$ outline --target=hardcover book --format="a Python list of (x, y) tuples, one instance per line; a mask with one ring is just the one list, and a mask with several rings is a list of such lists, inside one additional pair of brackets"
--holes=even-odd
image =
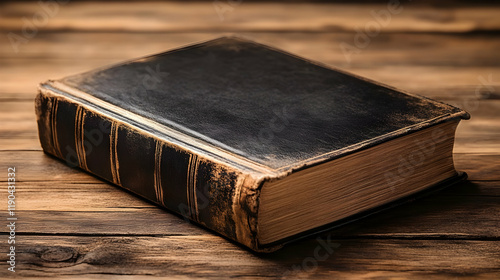
[(85, 170), (256, 251), (271, 251), (294, 239), (345, 223), (412, 197), (438, 186), (446, 185), (464, 177), (454, 169), (452, 154), (455, 130), (460, 120), (470, 117), (465, 111), (427, 98), (411, 94), (251, 41), (235, 37), (224, 37), (129, 61), (57, 80), (50, 80), (40, 85), (36, 101), (36, 110), (40, 142), (45, 152), (63, 160), (69, 165)]

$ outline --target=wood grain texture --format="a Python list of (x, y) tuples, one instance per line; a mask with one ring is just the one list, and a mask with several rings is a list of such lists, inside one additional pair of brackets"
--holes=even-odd
[[(485, 279), (498, 277), (498, 267), (500, 263), (498, 256), (499, 243), (491, 241), (455, 240), (410, 240), (344, 239), (330, 239), (333, 248), (331, 254), (318, 264), (303, 262), (314, 255), (314, 250), (320, 245), (314, 240), (299, 242), (271, 255), (265, 256), (254, 255), (229, 242), (221, 242), (209, 236), (155, 236), (119, 237), (97, 236), (83, 238), (79, 236), (60, 236), (55, 246), (53, 236), (25, 236), (19, 248), (24, 259), (20, 265), (31, 272), (30, 276), (57, 277), (63, 274), (65, 278), (81, 277), (112, 276), (141, 276), (145, 279), (159, 277), (220, 279), (223, 271), (224, 278), (253, 279), (307, 279), (311, 278), (346, 279), (394, 278), (405, 279), (439, 279), (463, 276), (467, 279)], [(422, 263), (421, 258), (426, 258), (428, 262)]]
[[(10, 32), (22, 35), (23, 17), (29, 20), (42, 8), (36, 1), (0, 3), (0, 120), (0, 171), (15, 165), (18, 178), (18, 272), (6, 276), (22, 279), (45, 277), (52, 279), (156, 279), (164, 277), (175, 279), (203, 278), (276, 279), (500, 279), (499, 229), (500, 217), (500, 59), (498, 55), (500, 22), (498, 4), (488, 3), (431, 4), (402, 1), (403, 11), (391, 16), (390, 22), (347, 59), (340, 43), (353, 44), (359, 29), (374, 19), (372, 13), (388, 9), (385, 3), (352, 4), (348, 3), (274, 3), (243, 1), (220, 18), (211, 1), (182, 3), (178, 2), (70, 2), (59, 7), (46, 23), (39, 26), (34, 36), (15, 50), (7, 36)], [(415, 93), (424, 95), (467, 109), (473, 117), (461, 123), (457, 131), (454, 158), (457, 169), (469, 173), (469, 181), (444, 190), (431, 196), (321, 235), (319, 241), (314, 237), (292, 244), (271, 255), (256, 255), (175, 215), (79, 170), (71, 168), (42, 152), (37, 135), (33, 101), (38, 83), (47, 79), (57, 78), (219, 36), (224, 34), (237, 34)], [(333, 244), (323, 260), (315, 258), (316, 249), (329, 240)], [(0, 269), (3, 280), (6, 270), (6, 243), (0, 243)], [(6, 205), (6, 187), (0, 189), (0, 205)], [(0, 229), (0, 239), (8, 235), (3, 225)], [(3, 184), (8, 179), (4, 173), (0, 178)], [(1, 210), (0, 218), (5, 220), (5, 211)]]
[[(118, 188), (105, 183), (85, 183), (51, 182), (25, 182), (17, 194), (21, 200), (18, 206), (18, 216), (24, 226), (17, 233), (28, 234), (100, 235), (129, 236), (211, 235), (206, 231), (185, 221), (178, 216), (153, 205)], [(352, 237), (363, 238), (389, 237), (410, 239), (414, 238), (487, 239), (500, 239), (500, 229), (488, 227), (492, 224), (500, 224), (500, 214), (496, 206), (500, 203), (500, 192), (493, 181), (471, 181), (442, 191), (430, 197), (399, 207), (397, 211), (390, 211), (336, 230), (335, 237)], [(5, 203), (6, 199), (2, 198), (1, 202)], [(22, 201), (30, 201), (29, 205)], [(151, 225), (151, 219), (156, 222)]]
[[(245, 31), (284, 31), (297, 30), (309, 32), (344, 31), (354, 31), (357, 26), (364, 26), (367, 21), (375, 20), (372, 14), (385, 10), (390, 16), (390, 24), (383, 24), (386, 32), (465, 32), (487, 30), (498, 30), (500, 26), (497, 15), (500, 7), (486, 7), (479, 5), (474, 7), (424, 6), (405, 1), (393, 2), (398, 4), (389, 5), (383, 3), (370, 5), (315, 3), (311, 4), (297, 3), (255, 3), (244, 1), (238, 5), (226, 6), (226, 12), (218, 12), (211, 0), (206, 2), (190, 2), (185, 4), (156, 2), (144, 3), (129, 3), (125, 5), (118, 3), (93, 3), (71, 2), (59, 6), (53, 17), (42, 27), (44, 31), (76, 30), (105, 31), (156, 32), (220, 31), (240, 32)], [(18, 15), (33, 15), (40, 11), (40, 6), (29, 3), (7, 3), (2, 6), (3, 18), (0, 28), (8, 30), (20, 30), (23, 24)], [(284, 9), (288, 13), (281, 13)]]

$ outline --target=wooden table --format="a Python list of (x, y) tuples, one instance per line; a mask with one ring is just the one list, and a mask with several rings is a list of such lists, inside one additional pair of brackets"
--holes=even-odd
[[(1, 172), (0, 277), (64, 279), (74, 278), (151, 279), (166, 276), (179, 279), (198, 278), (274, 279), (287, 275), (292, 278), (363, 279), (479, 279), (500, 279), (500, 34), (500, 7), (487, 4), (440, 6), (402, 1), (400, 7), (393, 7), (383, 2), (367, 4), (292, 3), (286, 4), (245, 1), (209, 2), (138, 3), (130, 1), (125, 3), (74, 2), (42, 7), (39, 2), (0, 3), (0, 167)], [(178, 217), (79, 170), (72, 169), (43, 153), (38, 142), (33, 102), (38, 82), (54, 78), (216, 37), (224, 34), (237, 34), (419, 94), (460, 106), (471, 113), (472, 119), (461, 123), (458, 130), (454, 156), (457, 168), (470, 174), (468, 181), (426, 198), (321, 236), (336, 244), (325, 259), (315, 259), (314, 252), (320, 244), (314, 237), (292, 244), (271, 255), (256, 255), (210, 232), (187, 223)], [(16, 167), (16, 273), (7, 272), (7, 167)]]

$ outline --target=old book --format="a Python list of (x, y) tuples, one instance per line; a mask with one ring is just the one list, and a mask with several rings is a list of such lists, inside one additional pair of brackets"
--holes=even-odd
[(452, 154), (455, 130), (460, 120), (469, 116), (465, 111), (430, 99), (410, 94), (258, 43), (235, 37), (224, 37), (41, 84), (35, 101), (40, 141), (45, 152), (128, 190), (256, 251), (271, 251), (288, 241), (360, 217), (431, 188), (453, 182), (463, 177), (454, 168)]

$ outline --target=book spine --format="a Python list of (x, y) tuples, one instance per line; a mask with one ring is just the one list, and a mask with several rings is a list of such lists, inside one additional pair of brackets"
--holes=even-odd
[(187, 219), (202, 225), (244, 245), (253, 250), (259, 251), (257, 239), (257, 222), (258, 200), (260, 192), (260, 180), (250, 173), (173, 144), (124, 122), (108, 117), (101, 113), (64, 96), (56, 94), (46, 89), (41, 88), (35, 101), (40, 142), (44, 151), (65, 161), (67, 165), (85, 170), (183, 216)]

